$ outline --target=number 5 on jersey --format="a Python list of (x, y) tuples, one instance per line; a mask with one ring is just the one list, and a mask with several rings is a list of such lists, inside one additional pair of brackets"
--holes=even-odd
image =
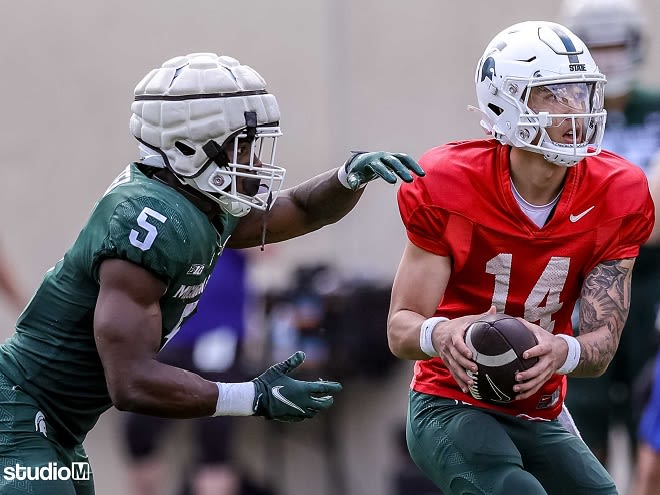
[(150, 249), (158, 233), (157, 227), (149, 221), (150, 219), (163, 223), (167, 220), (167, 217), (148, 207), (145, 207), (137, 217), (137, 223), (141, 230), (131, 229), (129, 236), (129, 240), (132, 245), (144, 251)]

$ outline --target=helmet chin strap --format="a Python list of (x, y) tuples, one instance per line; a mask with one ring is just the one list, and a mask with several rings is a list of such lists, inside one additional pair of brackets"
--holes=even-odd
[(267, 230), (267, 221), (268, 213), (270, 212), (270, 208), (272, 204), (272, 192), (269, 192), (267, 203), (267, 207), (265, 212), (262, 217), (262, 222), (261, 245), (261, 251), (264, 251), (265, 249)]
[(226, 168), (228, 165), (228, 160), (226, 154), (221, 147), (215, 140), (210, 140), (202, 146), (202, 149), (207, 156), (212, 161), (220, 168)]
[[(214, 140), (210, 139), (207, 143), (202, 146), (202, 149), (207, 156), (211, 160), (220, 168), (224, 168), (228, 166), (228, 159), (223, 147)], [(248, 140), (253, 140), (256, 134), (257, 120), (257, 116), (256, 112), (250, 111), (246, 111), (244, 114), (246, 126), (245, 131)]]

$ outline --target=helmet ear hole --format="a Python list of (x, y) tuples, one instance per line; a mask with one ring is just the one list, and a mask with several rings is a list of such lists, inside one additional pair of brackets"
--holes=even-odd
[(195, 154), (195, 149), (180, 141), (176, 141), (174, 144), (177, 150), (178, 150), (185, 156), (191, 156)]
[(490, 103), (489, 102), (488, 107), (492, 112), (498, 116), (502, 114), (504, 111), (505, 110), (501, 107), (497, 106), (492, 103)]

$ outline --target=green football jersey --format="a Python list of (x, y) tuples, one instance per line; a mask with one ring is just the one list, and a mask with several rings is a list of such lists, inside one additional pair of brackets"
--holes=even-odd
[(0, 347), (0, 371), (37, 401), (51, 424), (55, 426), (62, 441), (80, 443), (96, 422), (100, 414), (111, 406), (101, 361), (97, 352), (93, 332), (94, 311), (99, 291), (98, 271), (100, 263), (107, 258), (125, 259), (144, 267), (167, 284), (167, 290), (160, 302), (162, 317), (162, 345), (177, 332), (186, 319), (193, 314), (219, 254), (237, 223), (237, 218), (224, 214), (220, 218), (222, 233), (218, 231), (204, 214), (183, 195), (164, 183), (145, 176), (136, 164), (131, 164), (113, 183), (96, 205), (74, 244), (54, 267), (48, 271), (32, 299), (18, 320), (15, 334)]

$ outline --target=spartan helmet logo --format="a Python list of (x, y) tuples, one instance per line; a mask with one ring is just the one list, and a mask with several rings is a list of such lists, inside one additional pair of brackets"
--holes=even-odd
[(40, 411), (38, 411), (35, 416), (34, 420), (35, 426), (35, 431), (36, 431), (42, 434), (46, 437), (47, 437), (47, 430), (45, 418), (44, 414)]
[(492, 57), (488, 57), (483, 63), (481, 70), (481, 76), (480, 81), (484, 81), (487, 78), (493, 81), (495, 74), (495, 61)]

